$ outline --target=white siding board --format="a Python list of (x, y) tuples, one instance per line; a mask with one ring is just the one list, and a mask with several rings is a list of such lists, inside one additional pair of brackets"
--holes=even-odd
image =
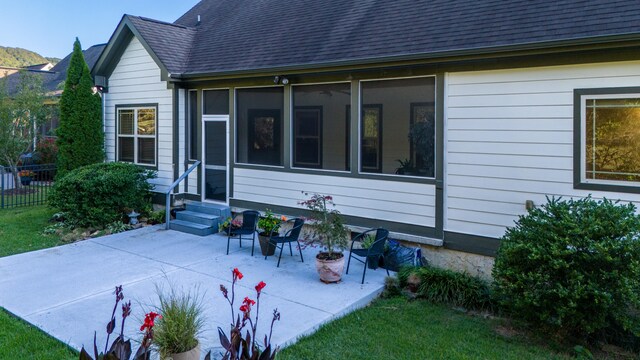
[(359, 179), (339, 176), (285, 173), (277, 170), (264, 170), (242, 169), (235, 168), (234, 173), (234, 199), (301, 208), (299, 202), (307, 198), (302, 192), (332, 195), (338, 210), (347, 215), (413, 224), (421, 224), (425, 226), (435, 226), (435, 187), (431, 185), (381, 180)]
[(625, 62), (452, 73), (447, 74), (445, 121), (445, 230), (494, 237), (503, 236), (506, 226), (512, 226), (518, 215), (526, 213), (524, 206), (526, 200), (533, 200), (537, 205), (546, 202), (546, 196), (583, 197), (590, 194), (597, 199), (604, 197), (628, 202), (640, 201), (640, 195), (634, 194), (577, 190), (573, 188), (573, 89), (636, 86), (640, 81), (640, 61)]
[(158, 104), (157, 144), (158, 150), (158, 178), (152, 181), (157, 191), (164, 191), (173, 181), (173, 139), (172, 130), (173, 107), (172, 91), (167, 88), (167, 83), (160, 78), (161, 72), (157, 65), (138, 40), (134, 37), (121, 57), (109, 79), (109, 91), (105, 98), (105, 114), (106, 132), (105, 136), (108, 161), (116, 161), (115, 148), (116, 137), (115, 132), (115, 106), (154, 103)]

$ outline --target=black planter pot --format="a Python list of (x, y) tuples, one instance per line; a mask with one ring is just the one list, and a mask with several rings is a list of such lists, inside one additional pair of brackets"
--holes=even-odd
[[(263, 256), (270, 256), (274, 255), (276, 247), (275, 245), (269, 243), (269, 236), (264, 236), (266, 235), (259, 234), (258, 237), (261, 250)], [(278, 234), (274, 234), (275, 237)]]

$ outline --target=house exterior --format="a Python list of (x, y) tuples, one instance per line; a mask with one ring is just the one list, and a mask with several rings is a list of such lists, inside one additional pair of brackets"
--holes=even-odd
[(304, 192), (330, 194), (350, 225), (366, 227), (381, 226), (412, 242), (493, 257), (506, 228), (530, 207), (544, 203), (547, 196), (607, 198), (633, 202), (640, 200), (640, 159), (638, 154), (640, 111), (640, 4), (636, 1), (435, 1), (395, 0), (347, 1), (203, 0), (172, 24), (125, 14), (92, 71), (105, 90), (104, 101), (108, 161), (129, 161), (158, 170), (156, 189), (160, 194), (198, 159), (204, 163), (175, 190), (175, 198), (226, 203), (235, 208), (271, 209), (286, 214), (301, 214)]

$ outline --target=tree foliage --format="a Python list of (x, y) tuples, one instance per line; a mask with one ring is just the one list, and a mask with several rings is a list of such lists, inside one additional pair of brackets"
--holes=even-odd
[(87, 165), (104, 161), (104, 138), (101, 115), (101, 98), (93, 89), (93, 83), (88, 65), (85, 61), (79, 40), (76, 39), (68, 70), (63, 93), (60, 103), (60, 124), (57, 131), (58, 157), (58, 176), (62, 176), (71, 170)]
[[(10, 95), (6, 78), (0, 79), (0, 163), (10, 167), (14, 176), (17, 176), (17, 167), (21, 155), (31, 150), (36, 139), (35, 128), (48, 118), (48, 109), (44, 104), (45, 94), (42, 84), (42, 79), (35, 74), (27, 72), (21, 72), (19, 81)], [(16, 178), (16, 186), (20, 185)]]
[(41, 64), (49, 62), (56, 63), (50, 60), (55, 60), (55, 58), (48, 59), (32, 51), (20, 48), (4, 47), (0, 46), (0, 66), (17, 67), (23, 67), (31, 65)]

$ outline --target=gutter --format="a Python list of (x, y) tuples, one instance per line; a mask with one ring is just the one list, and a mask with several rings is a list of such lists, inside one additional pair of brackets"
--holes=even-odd
[(423, 60), (438, 60), (456, 58), (464, 58), (464, 60), (471, 60), (485, 58), (489, 55), (498, 56), (512, 56), (524, 52), (551, 53), (566, 52), (570, 50), (557, 49), (563, 47), (586, 47), (598, 45), (604, 45), (597, 48), (603, 48), (620, 47), (619, 43), (640, 40), (640, 33), (629, 33), (625, 34), (568, 39), (556, 41), (536, 42), (531, 42), (508, 45), (469, 49), (461, 49), (436, 52), (407, 54), (372, 58), (364, 58), (325, 62), (286, 65), (277, 67), (271, 67), (213, 72), (187, 73), (169, 73), (168, 81), (174, 82), (205, 77), (219, 77), (269, 75), (275, 72), (285, 72), (311, 70), (334, 67), (343, 67), (392, 62), (401, 62)]

